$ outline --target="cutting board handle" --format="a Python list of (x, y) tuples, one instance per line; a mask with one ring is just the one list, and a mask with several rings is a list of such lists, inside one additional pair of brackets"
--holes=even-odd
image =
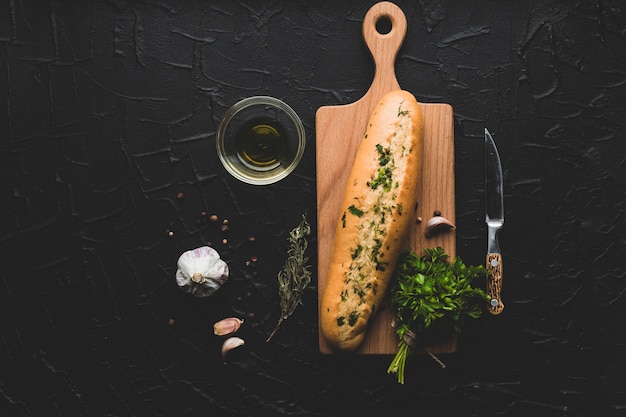
[[(378, 90), (380, 87), (387, 91), (401, 88), (400, 87), (395, 75), (395, 60), (406, 35), (407, 29), (407, 23), (406, 16), (400, 8), (393, 3), (384, 1), (377, 3), (369, 9), (364, 18), (363, 25), (363, 37), (366, 44), (372, 55), (375, 65), (375, 72), (373, 81), (370, 90)], [(384, 27), (389, 30), (382, 34), (378, 29)], [(387, 27), (383, 24), (388, 23)]]

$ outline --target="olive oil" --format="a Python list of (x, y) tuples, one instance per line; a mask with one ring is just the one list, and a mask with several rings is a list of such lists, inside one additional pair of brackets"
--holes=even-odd
[(285, 128), (277, 121), (257, 118), (244, 123), (236, 135), (236, 150), (240, 160), (245, 164), (256, 170), (271, 170), (279, 166), (288, 154), (288, 137)]

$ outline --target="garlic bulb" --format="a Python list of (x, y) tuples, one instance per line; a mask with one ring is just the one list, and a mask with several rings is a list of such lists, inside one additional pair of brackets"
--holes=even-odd
[(220, 257), (217, 251), (207, 246), (203, 246), (195, 249), (184, 252), (179, 258), (177, 263), (176, 280), (179, 287), (184, 291), (192, 294), (197, 297), (206, 297), (211, 295), (216, 291), (227, 281), (229, 274), (229, 269), (227, 264)]

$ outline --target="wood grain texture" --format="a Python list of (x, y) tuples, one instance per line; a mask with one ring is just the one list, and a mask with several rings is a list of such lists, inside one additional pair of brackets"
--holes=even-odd
[[(402, 11), (392, 3), (384, 2), (375, 4), (366, 14), (363, 24), (363, 36), (375, 62), (375, 74), (371, 86), (363, 97), (354, 103), (345, 105), (320, 107), (316, 114), (316, 155), (318, 222), (318, 297), (321, 297), (326, 280), (332, 253), (335, 230), (346, 184), (359, 144), (374, 107), (385, 93), (400, 88), (395, 75), (395, 59), (406, 34), (406, 19)], [(422, 222), (414, 222), (409, 232), (407, 245), (419, 253), (426, 247), (441, 246), (452, 257), (456, 256), (456, 233), (454, 229), (449, 232), (425, 238), (424, 226), (435, 210), (455, 223), (454, 152), (453, 113), (451, 105), (435, 103), (420, 103), (424, 118), (424, 155), (422, 180), (419, 186), (419, 204), (414, 216), (423, 218)], [(398, 339), (392, 326), (394, 314), (386, 304), (378, 312), (371, 325), (367, 338), (357, 353), (368, 354), (394, 354), (397, 350)], [(428, 347), (432, 353), (448, 353), (456, 350), (457, 342), (455, 337)], [(376, 24), (381, 17), (391, 21), (391, 31), (385, 34), (378, 33)], [(320, 333), (319, 344), (321, 353), (334, 353)]]

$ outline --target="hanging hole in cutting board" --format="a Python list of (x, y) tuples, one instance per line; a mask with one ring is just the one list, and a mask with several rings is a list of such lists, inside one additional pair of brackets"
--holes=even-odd
[(375, 24), (375, 27), (378, 33), (382, 35), (385, 35), (390, 33), (392, 29), (392, 22), (390, 16), (386, 15), (381, 15), (378, 19)]

